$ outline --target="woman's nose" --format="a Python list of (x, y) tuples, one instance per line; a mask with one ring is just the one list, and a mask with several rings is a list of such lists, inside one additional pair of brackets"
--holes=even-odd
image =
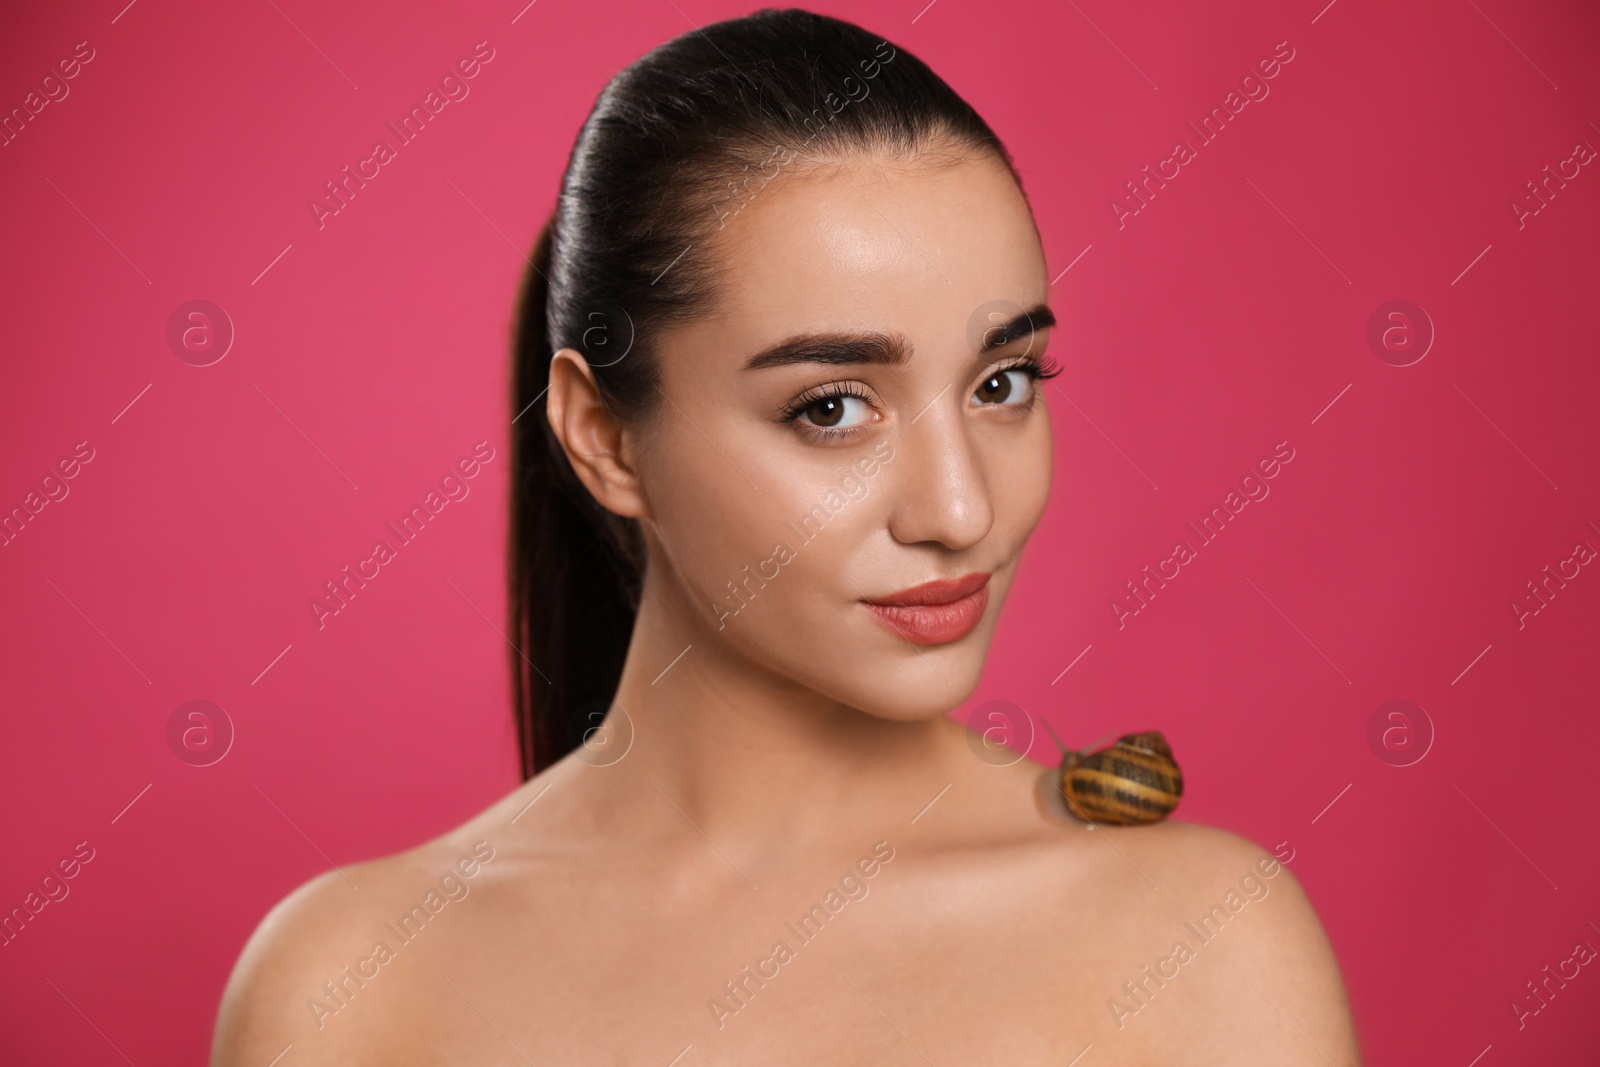
[(945, 391), (912, 419), (895, 441), (896, 456), (889, 466), (893, 476), (889, 530), (896, 540), (907, 545), (933, 541), (951, 549), (965, 549), (983, 540), (993, 525), (994, 514), (986, 474), (968, 429), (960, 401), (952, 399), (950, 390)]

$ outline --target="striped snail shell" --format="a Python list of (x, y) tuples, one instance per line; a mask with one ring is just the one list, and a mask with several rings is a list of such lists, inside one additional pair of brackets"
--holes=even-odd
[(1091, 752), (1064, 750), (1060, 773), (1061, 788), (1071, 814), (1085, 822), (1119, 825), (1142, 825), (1161, 821), (1174, 811), (1182, 798), (1183, 782), (1181, 771), (1162, 733), (1153, 730), (1121, 736), (1112, 746)]

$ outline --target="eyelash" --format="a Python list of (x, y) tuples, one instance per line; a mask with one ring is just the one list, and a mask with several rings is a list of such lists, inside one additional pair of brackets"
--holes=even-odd
[[(872, 398), (864, 393), (855, 383), (839, 382), (805, 389), (801, 394), (781, 407), (781, 421), (785, 423), (797, 422), (803, 414), (813, 406), (824, 401), (853, 397), (870, 404)], [(989, 377), (997, 376), (1010, 371), (1022, 371), (1036, 384), (1055, 377), (1061, 373), (1062, 369), (1049, 355), (1042, 360), (1030, 355), (1010, 364), (999, 365), (992, 368)], [(823, 439), (847, 437), (862, 427), (838, 429), (808, 426), (805, 431), (817, 438)], [(1034, 402), (1030, 397), (1029, 406)]]

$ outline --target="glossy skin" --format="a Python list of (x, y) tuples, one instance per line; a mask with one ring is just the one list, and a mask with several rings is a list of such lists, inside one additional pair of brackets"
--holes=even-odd
[[(1320, 924), (1292, 874), (1240, 837), (1184, 822), (1090, 830), (1064, 816), (1028, 760), (1001, 767), (975, 757), (967, 730), (947, 716), (975, 690), (998, 614), (1051, 484), (1051, 432), (1043, 382), (993, 369), (1044, 352), (1048, 329), (975, 359), (967, 332), (974, 310), (994, 299), (1031, 309), (1049, 293), (1043, 253), (1025, 200), (999, 162), (973, 156), (953, 161), (862, 159), (774, 182), (715, 237), (727, 278), (713, 314), (661, 339), (663, 410), (640, 426), (615, 423), (599, 404), (582, 357), (566, 349), (553, 362), (548, 414), (584, 482), (607, 508), (642, 520), (651, 554), (643, 601), (617, 697), (599, 746), (561, 761), (458, 829), (407, 853), (321, 875), (279, 904), (249, 942), (229, 984), (216, 1031), (213, 1065), (264, 1067), (290, 1045), (283, 1067), (317, 1063), (952, 1063), (1066, 1064), (1092, 1045), (1082, 1064), (1358, 1064), (1341, 976)], [(920, 648), (887, 627), (860, 602), (927, 581), (992, 571), (984, 615), (965, 637)], [(903, 333), (914, 353), (904, 365), (742, 367), (749, 355), (802, 333), (845, 329)], [(852, 435), (823, 441), (774, 415), (805, 388), (850, 381), (868, 399), (836, 409)], [(388, 929), (479, 842), (480, 863), (408, 944)], [(864, 487), (805, 544), (786, 529), (853, 469)], [(772, 558), (780, 540), (793, 551), (734, 615), (723, 585)], [(1204, 945), (1184, 926), (1229, 901), (1224, 932)], [(788, 928), (818, 902), (837, 909), (810, 942)], [(323, 989), (348, 963), (372, 976), (336, 1001)], [(1188, 962), (1159, 964), (1181, 940), (1194, 951)], [(1250, 873), (1260, 899), (1226, 896)], [(814, 428), (833, 420), (826, 404), (800, 417)], [(869, 477), (852, 465), (877, 450), (881, 460)], [(1147, 963), (1173, 975), (1160, 986), (1142, 976)], [(383, 940), (393, 958), (361, 964)], [(723, 983), (743, 981), (742, 1006)], [(1142, 1003), (1123, 988), (1144, 979)]]

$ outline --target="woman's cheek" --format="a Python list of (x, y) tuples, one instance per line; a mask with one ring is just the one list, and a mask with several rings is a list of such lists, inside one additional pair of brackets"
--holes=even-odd
[(647, 474), (652, 490), (650, 506), (655, 533), (672, 566), (694, 593), (714, 601), (727, 595), (727, 584), (737, 579), (746, 563), (754, 563), (769, 552), (771, 546), (758, 547), (764, 535), (760, 531), (759, 512), (762, 495), (717, 457), (723, 468), (721, 474), (708, 466), (692, 462), (696, 457), (691, 452), (672, 474), (669, 465)]
[(992, 542), (1002, 539), (1025, 539), (1042, 517), (1050, 494), (1052, 473), (1051, 439), (1047, 422), (1040, 420), (1011, 436), (999, 435), (985, 440), (982, 455), (982, 470), (994, 515), (994, 525), (990, 537)]
[(796, 572), (809, 569), (827, 539), (827, 531), (805, 542), (804, 504), (792, 502), (793, 492), (784, 492), (769, 478), (758, 492), (736, 478), (737, 485), (702, 486), (683, 499), (695, 502), (675, 518), (678, 528), (673, 539), (680, 547), (679, 566), (694, 587), (710, 601), (721, 629), (731, 624), (731, 615), (750, 625), (795, 611), (806, 583)]
[(1031, 490), (1030, 504), (1026, 511), (1027, 524), (1025, 534), (1030, 534), (1042, 517), (1047, 506), (1053, 479), (1054, 454), (1053, 435), (1048, 409), (1038, 414), (1039, 427), (1035, 444), (1032, 453), (1033, 461), (1030, 465), (1028, 484)]
[(991, 490), (995, 495), (996, 523), (1010, 535), (1026, 540), (1042, 517), (1047, 505), (1053, 476), (1053, 442), (1048, 409), (1036, 410), (1022, 434), (990, 454), (992, 460), (987, 471)]

